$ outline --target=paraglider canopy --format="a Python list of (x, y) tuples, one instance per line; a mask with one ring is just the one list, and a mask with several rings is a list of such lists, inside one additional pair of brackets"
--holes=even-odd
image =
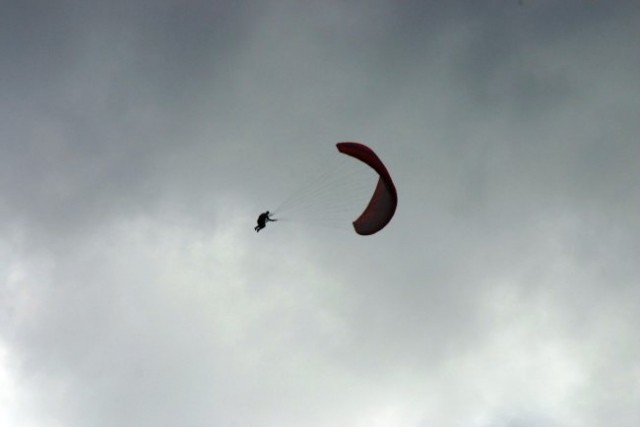
[(373, 150), (363, 144), (355, 142), (341, 142), (336, 145), (338, 150), (342, 153), (355, 158), (363, 162), (376, 171), (379, 175), (379, 179), (374, 192), (366, 208), (354, 222), (353, 220), (353, 226), (356, 232), (361, 235), (368, 235), (375, 234), (386, 226), (390, 221), (394, 215), (398, 201), (397, 192), (388, 170)]

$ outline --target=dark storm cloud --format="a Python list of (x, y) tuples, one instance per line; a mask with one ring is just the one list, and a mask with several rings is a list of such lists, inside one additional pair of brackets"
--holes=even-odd
[[(2, 69), (6, 97), (3, 103), (2, 157), (3, 171), (2, 189), (4, 210), (10, 211), (44, 230), (69, 227), (126, 209), (136, 209), (136, 205), (153, 203), (161, 199), (160, 182), (177, 178), (171, 166), (194, 147), (192, 130), (205, 113), (223, 123), (228, 92), (225, 79), (229, 78), (233, 53), (249, 33), (252, 10), (240, 3), (231, 5), (206, 2), (143, 2), (139, 3), (119, 2), (110, 4), (69, 2), (56, 4), (27, 2), (27, 5), (9, 3), (3, 12)], [(204, 96), (218, 98), (218, 110), (202, 111)], [(220, 144), (213, 141), (210, 156), (223, 156)], [(191, 177), (204, 181), (208, 176)]]

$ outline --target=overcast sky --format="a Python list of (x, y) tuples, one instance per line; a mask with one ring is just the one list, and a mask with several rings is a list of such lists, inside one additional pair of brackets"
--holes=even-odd
[[(0, 425), (23, 427), (432, 427), (638, 427), (640, 420), (640, 8), (638, 0), (330, 1), (114, 0), (0, 1)], [(279, 222), (256, 234), (253, 229), (258, 213), (274, 208), (321, 165), (333, 163), (337, 141), (361, 141), (374, 148), (387, 165), (399, 191), (399, 207), (391, 224), (375, 236), (359, 237), (350, 228)]]

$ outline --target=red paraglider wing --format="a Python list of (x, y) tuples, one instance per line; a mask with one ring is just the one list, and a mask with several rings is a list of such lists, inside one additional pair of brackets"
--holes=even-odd
[(337, 149), (342, 153), (356, 158), (368, 165), (378, 173), (379, 177), (378, 183), (372, 197), (369, 202), (366, 208), (361, 214), (353, 223), (354, 228), (357, 233), (361, 235), (368, 235), (375, 234), (387, 225), (394, 215), (397, 205), (398, 199), (396, 189), (389, 173), (385, 166), (375, 153), (370, 148), (363, 144), (355, 142), (341, 142), (337, 144)]

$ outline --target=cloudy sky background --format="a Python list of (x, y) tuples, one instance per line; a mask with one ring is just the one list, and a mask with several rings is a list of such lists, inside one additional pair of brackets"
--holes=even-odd
[[(640, 425), (640, 120), (640, 3), (634, 0), (412, 1), (198, 1), (6, 1), (0, 6), (0, 425), (29, 427), (380, 426), (564, 427)], [(280, 222), (255, 235), (256, 214), (281, 202), (322, 163), (336, 157), (335, 142), (358, 140), (371, 145), (386, 163), (398, 186), (400, 205), (390, 226), (367, 239), (344, 229)]]

